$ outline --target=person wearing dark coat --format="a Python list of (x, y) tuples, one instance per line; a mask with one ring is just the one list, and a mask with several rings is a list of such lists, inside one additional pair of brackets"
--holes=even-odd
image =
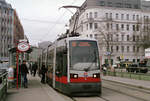
[(33, 73), (34, 73), (33, 76), (35, 77), (37, 69), (37, 64), (35, 62), (32, 67)]
[(47, 71), (47, 70), (44, 64), (43, 63), (41, 70), (42, 77), (41, 78), (41, 83), (45, 83), (45, 75)]
[(23, 79), (23, 84), (24, 88), (27, 88), (28, 86), (27, 74), (29, 73), (28, 70), (25, 59), (23, 62), (23, 64), (21, 64), (20, 69), (21, 75)]

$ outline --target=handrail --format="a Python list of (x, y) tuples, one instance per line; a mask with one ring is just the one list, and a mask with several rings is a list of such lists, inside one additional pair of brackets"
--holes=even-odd
[(7, 92), (7, 74), (9, 73), (5, 72), (2, 72), (4, 73), (0, 74), (0, 81), (1, 79), (0, 86), (0, 101), (3, 100), (1, 101), (5, 101)]
[(1, 73), (0, 77), (4, 77), (2, 76), (9, 74), (6, 72), (2, 74)]

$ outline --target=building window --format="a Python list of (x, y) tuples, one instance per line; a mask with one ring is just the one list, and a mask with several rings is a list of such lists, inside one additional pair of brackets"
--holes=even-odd
[(90, 25), (90, 29), (94, 28), (93, 27), (93, 23), (89, 23)]
[(122, 3), (116, 3), (116, 7), (122, 8), (120, 7), (122, 7)]
[(127, 31), (129, 31), (129, 27), (128, 23), (126, 27)]
[(133, 35), (133, 41), (135, 41), (135, 35)]
[(116, 41), (119, 41), (119, 36), (120, 35), (116, 34)]
[(108, 33), (107, 35), (107, 39), (109, 42), (110, 38), (110, 35)]
[(138, 38), (135, 40), (139, 41), (139, 36), (135, 36)]
[(135, 4), (134, 7), (136, 9), (140, 8), (139, 7), (138, 4)]
[(83, 25), (81, 25), (81, 30), (83, 33)]
[(100, 1), (100, 6), (105, 6), (105, 1)]
[(123, 21), (124, 17), (124, 14), (121, 14), (121, 18)]
[(137, 47), (137, 52), (139, 52), (139, 47)]
[(91, 39), (93, 37), (91, 33), (90, 36)]
[(136, 31), (139, 31), (139, 25), (136, 25)]
[(110, 19), (112, 19), (112, 13), (110, 13)]
[(116, 30), (119, 30), (119, 24), (116, 24)]
[(89, 18), (93, 18), (92, 12), (90, 12)]
[(108, 2), (108, 6), (111, 7), (113, 6), (113, 3), (112, 2)]
[(124, 51), (124, 46), (121, 46), (121, 49), (123, 53)]
[(135, 15), (133, 15), (133, 20), (135, 20)]
[(108, 13), (105, 13), (106, 19), (108, 19)]
[(129, 35), (127, 35), (127, 41), (129, 41)]
[(133, 52), (135, 52), (135, 46), (133, 46)]
[(116, 46), (116, 50), (118, 53), (119, 49), (119, 46)]
[(86, 15), (86, 16), (88, 20), (88, 12)]
[(97, 18), (98, 17), (98, 13), (96, 12), (94, 12), (94, 18)]
[(107, 24), (106, 27), (107, 25), (107, 30), (109, 30), (109, 23), (107, 23)]
[(116, 19), (120, 18), (118, 17), (118, 13), (116, 13)]
[(129, 20), (129, 14), (127, 14), (126, 17), (127, 20)]
[(128, 8), (132, 8), (131, 4), (125, 4), (125, 7)]
[(113, 46), (111, 46), (111, 52), (113, 52)]
[(95, 34), (94, 36), (96, 40), (98, 35), (98, 34)]
[(88, 24), (86, 24), (86, 27), (88, 31)]
[(139, 20), (139, 15), (136, 15), (136, 20)]
[(111, 22), (110, 26), (111, 24), (111, 29), (113, 29), (113, 24)]
[(121, 29), (124, 30), (124, 24), (121, 24)]
[(124, 35), (122, 35), (122, 41), (124, 41)]
[(127, 48), (127, 52), (130, 52), (130, 49), (128, 45)]
[(98, 28), (98, 24), (96, 23), (94, 23), (94, 28), (97, 29)]
[(133, 25), (133, 31), (135, 31), (135, 25)]
[(111, 34), (111, 41), (113, 41), (113, 34)]

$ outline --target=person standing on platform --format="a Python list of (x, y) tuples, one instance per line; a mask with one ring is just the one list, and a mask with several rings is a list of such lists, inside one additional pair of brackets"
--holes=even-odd
[(32, 67), (33, 73), (34, 73), (33, 76), (35, 77), (37, 69), (37, 65), (36, 62), (35, 62)]
[(27, 74), (29, 73), (28, 70), (26, 63), (25, 59), (24, 61), (23, 59), (23, 64), (21, 64), (20, 68), (21, 72), (21, 76), (23, 79), (23, 84), (24, 88), (28, 88), (28, 83)]
[(42, 77), (41, 78), (41, 83), (43, 83), (44, 85), (45, 81), (45, 75), (47, 71), (47, 70), (44, 64), (43, 63), (41, 70)]

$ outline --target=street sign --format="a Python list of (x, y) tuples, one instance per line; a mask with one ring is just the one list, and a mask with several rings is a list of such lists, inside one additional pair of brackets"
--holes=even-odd
[(19, 51), (23, 52), (27, 51), (30, 47), (28, 43), (26, 42), (20, 42), (17, 47)]

